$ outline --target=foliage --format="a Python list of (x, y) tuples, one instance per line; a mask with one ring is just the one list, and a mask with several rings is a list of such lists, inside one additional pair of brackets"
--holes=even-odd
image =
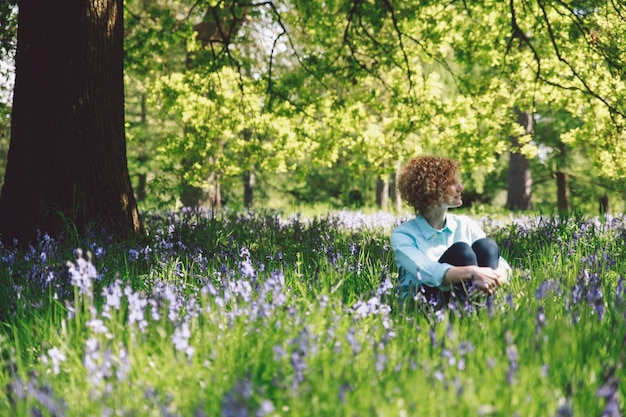
[(12, 304), (12, 309), (3, 311), (0, 344), (5, 364), (1, 369), (0, 411), (17, 416), (37, 414), (64, 415), (330, 415), (619, 415), (624, 410), (624, 355), (626, 300), (624, 250), (625, 223), (623, 218), (518, 217), (498, 222), (485, 218), (481, 222), (516, 270), (509, 284), (493, 297), (468, 304), (454, 304), (443, 310), (408, 311), (397, 306), (394, 290), (395, 271), (387, 233), (402, 220), (384, 213), (367, 216), (343, 211), (307, 219), (273, 212), (225, 213), (219, 216), (189, 210), (173, 213), (150, 213), (144, 220), (148, 234), (146, 240), (114, 245), (96, 234), (78, 243), (85, 251), (74, 250), (46, 237), (25, 253), (9, 247), (1, 248), (2, 305)]
[[(302, 181), (310, 171), (344, 165), (355, 179), (366, 173), (385, 176), (394, 172), (398, 162), (423, 151), (446, 154), (461, 160), (465, 171), (489, 174), (504, 154), (519, 150), (532, 158), (557, 141), (572, 149), (584, 149), (595, 171), (587, 170), (592, 178), (622, 178), (626, 165), (622, 157), (624, 100), (623, 6), (610, 2), (587, 1), (568, 4), (557, 1), (527, 2), (401, 2), (295, 1), (278, 4), (270, 1), (252, 5), (234, 1), (211, 3), (183, 1), (174, 3), (127, 1), (127, 72), (130, 95), (136, 88), (141, 95), (159, 96), (166, 86), (176, 97), (146, 107), (147, 142), (152, 143), (148, 158), (160, 157), (153, 167), (140, 162), (140, 169), (154, 172), (153, 178), (165, 176), (175, 182), (203, 183), (216, 170), (230, 187), (238, 184), (240, 171), (252, 168), (261, 175), (288, 172)], [(516, 108), (536, 113), (538, 119), (555, 119), (550, 139), (542, 135), (522, 136), (515, 115)], [(519, 137), (519, 149), (511, 146), (510, 136)], [(558, 158), (557, 154), (547, 153), (546, 159)]]
[(15, 50), (17, 26), (17, 0), (4, 0), (0, 5), (0, 60), (4, 60), (8, 56), (12, 56)]
[[(476, 179), (476, 191), (484, 201), (495, 194), (500, 180), (490, 182), (512, 148), (509, 137), (521, 135), (514, 116), (516, 107), (534, 112), (538, 123), (533, 136), (521, 137), (521, 151), (534, 158), (549, 148), (537, 174), (542, 178), (556, 167), (590, 184), (601, 184), (619, 197), (619, 179), (626, 175), (624, 127), (624, 6), (615, 2), (582, 1), (478, 2), (388, 1), (384, 2), (320, 1), (261, 2), (253, 5), (236, 0), (214, 2), (125, 0), (125, 60), (127, 128), (129, 165), (135, 188), (145, 208), (175, 207), (184, 183), (198, 185), (218, 171), (227, 194), (237, 200), (241, 171), (249, 169), (264, 177), (278, 174), (290, 180), (279, 188), (292, 189), (291, 178), (300, 184), (316, 172), (341, 173), (323, 184), (306, 184), (309, 190), (347, 178), (388, 177), (405, 158), (424, 152), (447, 154), (463, 161), (463, 170)], [(16, 29), (15, 0), (0, 5), (0, 43), (5, 57), (13, 49)], [(147, 102), (147, 98), (159, 96), (167, 83), (177, 100)], [(578, 156), (561, 160), (556, 145), (561, 144)], [(181, 108), (194, 112), (194, 127), (186, 123)], [(549, 138), (538, 124), (547, 119), (553, 122)], [(372, 187), (350, 184), (346, 188), (359, 188), (364, 194)], [(223, 98), (213, 102), (209, 93)]]

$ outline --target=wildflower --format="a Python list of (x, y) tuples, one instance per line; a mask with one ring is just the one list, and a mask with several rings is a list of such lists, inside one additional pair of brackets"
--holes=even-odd
[(379, 296), (385, 295), (389, 295), (390, 291), (394, 289), (394, 286), (389, 277), (386, 277), (377, 288), (376, 293)]
[(537, 310), (536, 319), (536, 334), (539, 335), (546, 322), (546, 317), (545, 315), (543, 306), (539, 306)]
[(161, 317), (158, 308), (158, 304), (156, 300), (150, 298), (149, 302), (151, 309), (150, 307), (150, 312), (152, 320), (156, 322), (157, 321), (159, 321)]
[[(50, 359), (52, 363), (53, 369), (54, 374), (59, 374), (60, 370), (60, 363), (66, 361), (66, 356), (62, 351), (55, 347), (48, 349), (47, 354)], [(47, 358), (44, 358), (44, 361), (47, 362)]]
[(358, 249), (357, 244), (354, 242), (350, 242), (349, 246), (349, 250), (351, 255), (355, 255), (357, 253)]
[(106, 252), (105, 249), (99, 246), (97, 248), (96, 246), (94, 253), (96, 258), (100, 258), (104, 256)]
[(574, 415), (571, 405), (568, 401), (566, 401), (561, 404), (557, 410), (557, 417), (573, 417)]
[(445, 380), (445, 376), (441, 370), (436, 370), (433, 374), (434, 378), (439, 381), (442, 382)]
[(471, 342), (467, 341), (462, 341), (459, 346), (458, 351), (460, 356), (464, 356), (475, 351), (475, 347), (474, 346)]
[(608, 370), (603, 384), (596, 392), (596, 397), (601, 397), (606, 399), (606, 405), (600, 417), (621, 417), (619, 400), (618, 398), (619, 378), (615, 376), (616, 367), (612, 367)]
[(286, 351), (283, 347), (279, 345), (275, 345), (273, 348), (274, 357), (274, 361), (278, 361), (282, 360), (282, 358), (286, 356), (287, 352)]
[(443, 349), (442, 352), (442, 356), (443, 358), (447, 358), (448, 364), (450, 366), (454, 366), (456, 363), (456, 359), (454, 355), (451, 351), (447, 349)]
[(437, 347), (437, 336), (435, 331), (434, 328), (431, 327), (429, 330), (429, 336), (432, 348), (433, 347)]
[(99, 334), (107, 334), (108, 330), (101, 319), (90, 319), (92, 320), (87, 321), (86, 325), (91, 328), (94, 333)]
[(270, 414), (274, 412), (276, 410), (272, 401), (268, 399), (263, 399), (260, 404), (256, 414), (258, 417), (262, 417)]
[(119, 364), (116, 370), (116, 377), (118, 381), (125, 381), (130, 371), (129, 355), (127, 350), (122, 346), (120, 346), (119, 351)]
[(339, 387), (339, 391), (338, 396), (341, 402), (341, 403), (345, 403), (346, 399), (346, 392), (349, 392), (354, 390), (354, 389), (350, 384), (346, 382)]
[(138, 251), (134, 249), (130, 249), (129, 251), (128, 260), (132, 262), (136, 261), (139, 257), (139, 253)]
[(620, 276), (616, 289), (616, 305), (621, 306), (624, 300), (624, 295), (626, 294), (625, 287), (625, 281), (623, 276)]
[(512, 336), (508, 331), (505, 336), (507, 344), (506, 350), (505, 350), (507, 358), (509, 361), (509, 367), (507, 373), (507, 380), (509, 384), (513, 384), (515, 381), (515, 377), (516, 373), (519, 368), (519, 354), (516, 345), (513, 343)]
[(187, 322), (183, 322), (181, 326), (175, 329), (172, 339), (175, 349), (179, 351), (184, 352), (189, 358), (194, 355), (195, 349), (189, 345), (189, 338), (191, 337), (191, 333)]
[(89, 338), (85, 343), (85, 355), (83, 360), (83, 364), (87, 372), (87, 375), (93, 386), (99, 387), (103, 381), (112, 376), (113, 360), (110, 350), (101, 351), (99, 342), (93, 338)]
[(102, 293), (105, 297), (106, 301), (103, 306), (103, 311), (102, 315), (107, 318), (111, 318), (111, 309), (119, 310), (121, 306), (121, 300), (123, 295), (121, 287), (122, 280), (116, 279), (113, 283), (104, 289)]
[(371, 315), (388, 313), (390, 311), (390, 307), (386, 304), (382, 303), (378, 297), (371, 297), (366, 303), (360, 300), (356, 302), (353, 306), (354, 311), (357, 316), (362, 318)]
[(91, 261), (91, 252), (87, 252), (87, 259), (83, 259), (83, 253), (81, 249), (76, 250), (77, 257), (76, 264), (69, 261), (67, 263), (72, 285), (78, 288), (81, 294), (91, 295), (92, 283), (97, 277), (97, 272), (95, 267)]
[(378, 354), (376, 357), (376, 361), (375, 366), (376, 371), (380, 373), (384, 370), (388, 359), (386, 355), (382, 354)]
[(548, 280), (541, 283), (535, 292), (536, 298), (539, 301), (550, 293), (553, 292), (557, 292), (558, 295), (558, 292), (559, 288), (557, 282), (553, 280)]
[(124, 291), (128, 301), (128, 307), (129, 311), (128, 320), (129, 324), (138, 324), (141, 331), (145, 330), (147, 326), (147, 322), (144, 313), (144, 309), (147, 305), (148, 301), (138, 293), (133, 292), (131, 288), (127, 286)]
[(239, 263), (239, 270), (241, 274), (244, 278), (253, 278), (255, 275), (255, 270), (250, 259), (248, 258), (245, 259)]
[(291, 356), (291, 362), (295, 372), (296, 376), (294, 382), (296, 386), (304, 380), (304, 372), (307, 368), (307, 364), (306, 364), (304, 356), (304, 352), (294, 351)]
[(224, 395), (221, 406), (221, 415), (224, 417), (247, 417), (249, 414), (247, 403), (253, 392), (253, 388), (251, 382), (247, 380), (243, 381), (237, 381), (229, 392)]

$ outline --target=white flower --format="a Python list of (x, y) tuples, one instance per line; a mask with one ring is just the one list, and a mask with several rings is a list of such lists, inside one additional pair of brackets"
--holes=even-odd
[(121, 300), (123, 295), (121, 287), (122, 280), (116, 279), (113, 283), (104, 289), (102, 293), (106, 298), (106, 302), (103, 307), (103, 316), (107, 318), (111, 318), (111, 309), (119, 310), (121, 306)]
[(81, 294), (91, 295), (92, 283), (97, 277), (97, 271), (95, 267), (91, 262), (91, 253), (87, 252), (87, 259), (83, 259), (83, 253), (81, 249), (76, 249), (77, 256), (76, 265), (68, 260), (67, 264), (69, 271), (72, 285), (76, 286), (79, 290)]
[(183, 322), (181, 326), (175, 329), (172, 339), (175, 349), (179, 351), (184, 352), (189, 358), (195, 353), (195, 349), (189, 345), (189, 339), (191, 336), (190, 328), (187, 322)]
[(106, 334), (108, 331), (107, 327), (104, 324), (102, 320), (98, 319), (94, 319), (87, 321), (86, 325), (91, 328), (94, 333), (99, 334)]
[(48, 356), (52, 362), (53, 368), (54, 373), (57, 374), (60, 372), (60, 363), (65, 361), (66, 357), (64, 353), (57, 348), (53, 347), (47, 351)]

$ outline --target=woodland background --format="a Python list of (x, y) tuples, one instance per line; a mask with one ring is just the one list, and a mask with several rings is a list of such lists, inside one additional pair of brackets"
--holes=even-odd
[[(626, 6), (614, 1), (346, 1), (297, 0), (269, 1), (124, 0), (124, 113), (128, 168), (139, 211), (196, 206), (213, 209), (255, 207), (281, 208), (320, 204), (329, 207), (403, 209), (394, 192), (394, 179), (399, 167), (410, 157), (422, 153), (446, 155), (463, 161), (466, 203), (476, 209), (560, 211), (623, 211), (626, 169), (625, 102)], [(4, 78), (0, 122), (0, 185), (3, 181), (11, 134), (11, 68), (16, 49), (17, 5), (10, 1), (0, 5)]]

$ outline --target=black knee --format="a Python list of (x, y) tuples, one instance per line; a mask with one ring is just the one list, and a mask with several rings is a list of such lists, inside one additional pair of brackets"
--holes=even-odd
[(472, 246), (472, 248), (476, 255), (479, 266), (492, 267), (490, 268), (496, 269), (498, 266), (500, 254), (498, 246), (494, 240), (490, 238), (483, 238), (476, 241)]
[(447, 263), (456, 266), (478, 265), (478, 262), (476, 254), (468, 244), (463, 242), (457, 242), (450, 246), (442, 256), (438, 262)]

